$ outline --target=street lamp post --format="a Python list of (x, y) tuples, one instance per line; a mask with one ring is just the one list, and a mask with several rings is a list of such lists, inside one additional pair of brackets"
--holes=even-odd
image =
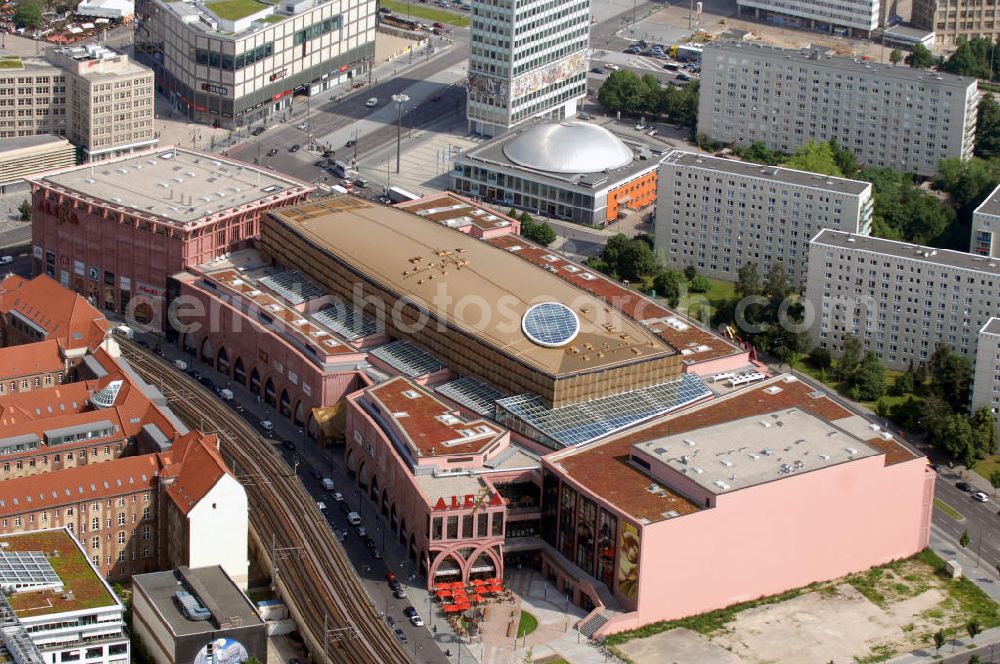
[(400, 173), (401, 136), (401, 112), (403, 104), (409, 101), (410, 99), (408, 95), (400, 93), (392, 95), (392, 100), (397, 103), (397, 144), (396, 167), (396, 174)]

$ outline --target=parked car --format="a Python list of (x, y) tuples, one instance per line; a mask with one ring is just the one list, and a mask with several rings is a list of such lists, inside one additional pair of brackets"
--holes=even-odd
[(314, 469), (310, 469), (309, 474), (314, 480), (321, 481), (323, 477), (321, 473)]
[(955, 486), (961, 491), (966, 492), (971, 492), (972, 488), (969, 484), (963, 481), (958, 481)]
[(265, 132), (265, 127), (261, 126), (259, 126), (254, 128), (250, 133), (254, 136), (258, 136)]
[(397, 599), (403, 599), (407, 596), (405, 592), (402, 588), (397, 589), (392, 591), (393, 597)]
[(402, 644), (406, 644), (408, 641), (406, 634), (398, 627), (394, 627), (393, 632), (397, 638)]
[(294, 442), (289, 440), (282, 440), (282, 446), (286, 449), (290, 451), (296, 451), (296, 446)]
[(268, 433), (272, 432), (274, 427), (272, 422), (268, 420), (262, 420), (260, 424), (261, 429)]
[(382, 559), (382, 555), (381, 552), (374, 548), (370, 549), (371, 554), (374, 559), (378, 560)]
[(363, 525), (359, 525), (355, 528), (359, 536), (364, 537), (367, 535), (367, 531), (365, 527)]
[(593, 67), (591, 70), (592, 73), (598, 74), (602, 75), (606, 73), (605, 70), (599, 67)]
[(317, 506), (320, 511), (325, 514), (327, 508), (324, 502), (322, 501), (317, 501)]
[(337, 502), (343, 503), (344, 501), (344, 497), (342, 493), (343, 492), (337, 491), (333, 493), (333, 499)]
[(410, 621), (414, 626), (419, 627), (423, 626), (423, 622), (416, 610), (412, 607), (408, 607), (404, 610), (404, 614)]
[(388, 583), (393, 584), (391, 583), (398, 582), (397, 577), (394, 572), (390, 571), (386, 571), (385, 577)]
[(294, 144), (289, 148), (289, 152), (293, 153), (297, 152), (300, 148), (300, 144)]
[(268, 151), (267, 156), (272, 157), (278, 154), (278, 149), (276, 148), (272, 148)]
[(367, 108), (373, 108), (377, 106), (378, 104), (378, 98), (376, 97), (372, 97), (367, 100), (365, 104)]
[(984, 503), (989, 502), (989, 497), (983, 492), (979, 491), (972, 494), (972, 498), (980, 502)]

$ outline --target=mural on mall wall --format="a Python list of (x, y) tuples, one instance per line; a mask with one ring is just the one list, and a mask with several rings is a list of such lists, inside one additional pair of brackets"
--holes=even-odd
[(636, 525), (625, 521), (622, 527), (619, 545), (619, 563), (617, 588), (619, 593), (631, 600), (636, 600), (638, 587), (638, 574), (640, 547), (640, 535)]
[(586, 52), (581, 52), (553, 64), (525, 74), (515, 79), (509, 85), (505, 80), (482, 74), (470, 74), (468, 78), (468, 89), (472, 92), (498, 99), (506, 99), (508, 95), (514, 98), (519, 98), (587, 71), (588, 65), (588, 58)]
[(581, 52), (546, 67), (530, 72), (515, 79), (511, 84), (512, 98), (519, 98), (532, 93), (586, 71), (588, 67), (588, 57), (586, 53)]
[(219, 638), (203, 647), (194, 660), (194, 664), (239, 664), (246, 661), (249, 657), (247, 649), (239, 642), (229, 638)]

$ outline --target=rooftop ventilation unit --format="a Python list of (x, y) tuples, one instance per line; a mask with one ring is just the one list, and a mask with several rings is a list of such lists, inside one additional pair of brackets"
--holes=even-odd
[(212, 615), (210, 611), (204, 607), (196, 597), (187, 591), (177, 591), (174, 595), (175, 600), (184, 614), (189, 620), (198, 621), (204, 621), (210, 619)]

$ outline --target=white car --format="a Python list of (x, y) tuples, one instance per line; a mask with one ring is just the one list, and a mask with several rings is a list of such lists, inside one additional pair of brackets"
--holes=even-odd
[(309, 126), (308, 122), (304, 122), (300, 124), (296, 127), (300, 130), (304, 130), (308, 129)]
[(980, 502), (984, 503), (989, 502), (989, 497), (983, 492), (976, 492), (972, 494), (972, 498)]
[(371, 108), (372, 108), (378, 105), (378, 98), (376, 97), (372, 97), (366, 101), (366, 107)]
[(612, 63), (605, 63), (603, 66), (605, 69), (613, 71), (619, 70), (621, 68), (617, 65)]
[(333, 499), (337, 502), (342, 502), (344, 501), (344, 497), (342, 493), (342, 492), (337, 491), (333, 493)]
[(317, 506), (320, 511), (324, 513), (326, 512), (327, 508), (324, 502), (320, 501), (317, 501)]
[(367, 531), (365, 527), (361, 525), (360, 525), (356, 527), (357, 532), (360, 537), (364, 537), (367, 536)]
[(424, 623), (419, 615), (413, 614), (409, 619), (412, 624), (417, 627), (422, 627)]
[(5, 265), (13, 263), (13, 257), (9, 255), (3, 255), (5, 256), (0, 256), (0, 265)]

